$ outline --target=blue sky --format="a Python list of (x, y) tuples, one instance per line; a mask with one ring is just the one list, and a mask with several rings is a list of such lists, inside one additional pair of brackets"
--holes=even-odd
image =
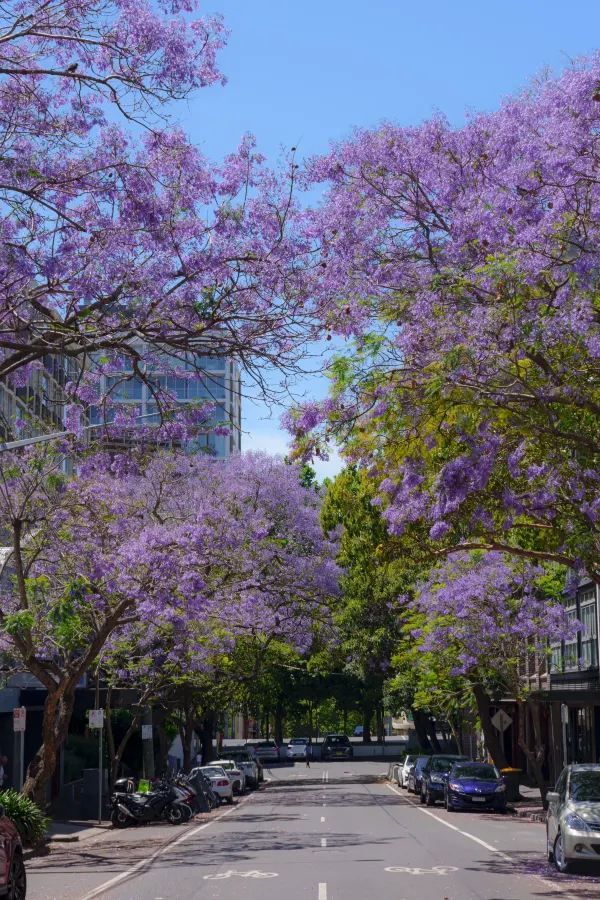
[[(220, 61), (229, 81), (227, 87), (200, 91), (180, 114), (187, 131), (208, 156), (217, 160), (237, 145), (243, 132), (255, 133), (260, 150), (274, 163), (284, 147), (296, 146), (304, 157), (326, 150), (330, 141), (349, 135), (355, 126), (373, 126), (385, 119), (408, 125), (417, 123), (439, 110), (458, 125), (469, 110), (494, 109), (502, 98), (520, 89), (546, 68), (561, 70), (573, 59), (594, 50), (600, 37), (600, 3), (596, 0), (581, 0), (570, 5), (558, 0), (501, 0), (497, 3), (483, 3), (472, 0), (430, 0), (426, 3), (386, 0), (302, 0), (208, 0), (203, 11), (223, 13), (232, 36)], [(243, 448), (285, 452), (286, 437), (279, 426), (280, 410), (245, 401)], [(326, 389), (325, 379), (305, 380), (297, 389), (321, 397)], [(329, 464), (319, 466), (320, 474), (330, 473), (340, 466), (335, 456)]]

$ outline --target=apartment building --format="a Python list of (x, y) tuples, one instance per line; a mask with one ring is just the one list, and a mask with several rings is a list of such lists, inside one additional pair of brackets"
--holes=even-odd
[[(157, 393), (163, 391), (175, 399), (178, 405), (210, 403), (215, 405), (215, 411), (205, 431), (195, 436), (189, 445), (190, 449), (208, 453), (218, 458), (225, 458), (241, 450), (241, 383), (239, 367), (234, 359), (220, 355), (182, 353), (175, 358), (166, 352), (150, 356), (151, 362), (143, 364), (143, 378), (136, 375), (126, 359), (124, 367), (101, 376), (100, 393), (108, 398), (108, 404), (104, 410), (97, 406), (90, 409), (90, 423), (96, 424), (111, 416), (110, 404), (135, 408), (143, 426), (155, 425), (160, 422)], [(215, 433), (214, 427), (221, 425), (228, 428), (229, 434)]]

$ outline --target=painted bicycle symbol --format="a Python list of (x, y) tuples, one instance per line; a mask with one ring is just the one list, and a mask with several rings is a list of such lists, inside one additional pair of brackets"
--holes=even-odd
[(203, 876), (204, 880), (220, 880), (227, 879), (231, 877), (250, 878), (267, 878), (278, 877), (278, 873), (270, 872), (263, 872), (256, 870), (252, 870), (245, 872), (241, 872), (234, 870), (226, 870), (228, 871)]
[(449, 866), (435, 866), (431, 868), (410, 867), (400, 866), (385, 867), (385, 871), (393, 873), (401, 873), (415, 875), (432, 875), (443, 876), (458, 871), (457, 867)]

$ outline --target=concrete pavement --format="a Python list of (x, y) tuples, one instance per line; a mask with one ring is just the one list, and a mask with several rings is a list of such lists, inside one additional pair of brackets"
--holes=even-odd
[(531, 900), (549, 896), (561, 900), (586, 900), (600, 896), (600, 877), (559, 875), (545, 862), (545, 833), (543, 825), (491, 814), (451, 814), (440, 808), (425, 809), (401, 790), (375, 780), (382, 764), (351, 761), (271, 770), (268, 788), (202, 824), (178, 829), (167, 826), (112, 832), (82, 846), (70, 845), (57, 856), (31, 861), (28, 868), (31, 900), (181, 900), (363, 900), (374, 896), (387, 900)]

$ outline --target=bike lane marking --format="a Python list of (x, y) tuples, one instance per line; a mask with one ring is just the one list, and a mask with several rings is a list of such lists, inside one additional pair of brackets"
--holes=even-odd
[(234, 812), (251, 799), (252, 795), (238, 801), (236, 806), (231, 807), (208, 822), (187, 831), (183, 834), (159, 848), (148, 857), (140, 861), (132, 867), (100, 885), (82, 897), (81, 900), (93, 900), (145, 868), (151, 866), (156, 859), (160, 858), (163, 854), (204, 830), (223, 818)]
[[(429, 816), (450, 829), (471, 840), (515, 866), (515, 860), (507, 854), (491, 845), (474, 835), (461, 829), (437, 815), (430, 810), (424, 808), (402, 793), (390, 784), (386, 785), (391, 791), (399, 796), (406, 802), (422, 813)], [(542, 882), (545, 886), (550, 887), (555, 891), (558, 889), (563, 896), (568, 900), (577, 900), (576, 896), (569, 892), (570, 888), (563, 889), (560, 883), (548, 881), (542, 876), (535, 873), (531, 873)]]
[(327, 883), (319, 883), (318, 888), (318, 900), (327, 900)]

